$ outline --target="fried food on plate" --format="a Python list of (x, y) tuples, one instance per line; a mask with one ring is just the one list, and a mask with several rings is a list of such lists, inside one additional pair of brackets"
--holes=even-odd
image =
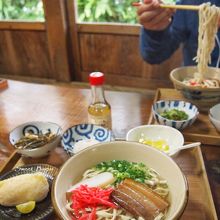
[(30, 201), (34, 201), (38, 202), (43, 200), (47, 195), (49, 191), (49, 186), (48, 182), (46, 178), (41, 172), (38, 172), (34, 174), (24, 174), (6, 179), (2, 181), (0, 181), (0, 205), (7, 206), (15, 206)]

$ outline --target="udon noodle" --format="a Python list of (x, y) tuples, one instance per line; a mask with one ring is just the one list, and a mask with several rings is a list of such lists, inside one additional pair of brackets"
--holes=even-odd
[[(113, 160), (106, 162), (102, 162), (84, 172), (81, 181), (74, 185), (67, 191), (68, 201), (66, 208), (72, 215), (73, 219), (110, 220), (145, 220), (149, 219), (160, 220), (165, 218), (169, 203), (168, 199), (169, 189), (166, 180), (162, 178), (157, 172), (141, 163), (137, 163), (120, 160)], [(91, 202), (94, 198), (98, 201), (107, 198), (105, 192), (109, 193), (108, 201), (106, 201), (96, 206)], [(101, 193), (101, 197), (98, 198), (96, 192)], [(85, 197), (81, 200), (80, 196)], [(94, 191), (96, 195), (94, 197)], [(92, 190), (92, 195), (90, 194)]]
[(200, 5), (199, 14), (199, 28), (197, 56), (193, 59), (197, 62), (197, 71), (195, 74), (195, 78), (193, 79), (188, 79), (184, 81), (185, 84), (189, 86), (196, 86), (208, 88), (218, 88), (220, 87), (220, 83), (218, 79), (205, 79), (204, 75), (208, 72), (208, 65), (211, 61), (211, 53), (213, 50), (215, 46), (215, 39), (218, 29), (218, 24), (220, 17), (220, 9), (214, 5), (210, 5), (210, 2), (206, 3), (204, 3)]

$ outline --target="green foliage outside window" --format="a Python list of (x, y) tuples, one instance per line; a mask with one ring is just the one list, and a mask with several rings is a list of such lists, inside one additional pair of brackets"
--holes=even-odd
[(100, 22), (126, 22), (135, 23), (136, 21), (136, 9), (130, 5), (134, 1), (132, 0), (78, 0), (78, 20), (81, 21), (86, 21), (93, 22), (91, 21)]
[(32, 20), (44, 20), (44, 16), (43, 5), (41, 0), (0, 0), (0, 19), (13, 19)]
[[(137, 23), (136, 8), (130, 5), (131, 3), (138, 0), (76, 0), (78, 7), (78, 21), (83, 22), (115, 22), (130, 23), (132, 24)], [(33, 20), (44, 20), (43, 4), (41, 0), (0, 0), (0, 19), (12, 19)], [(173, 3), (177, 0), (164, 0), (165, 3)]]
[[(81, 22), (112, 22), (133, 23), (137, 23), (136, 7), (131, 6), (131, 3), (136, 1), (138, 0), (78, 0), (78, 20)], [(175, 4), (176, 0), (165, 0), (163, 1), (164, 3)]]

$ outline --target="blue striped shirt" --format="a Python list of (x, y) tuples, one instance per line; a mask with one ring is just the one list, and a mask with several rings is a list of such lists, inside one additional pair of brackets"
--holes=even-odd
[[(141, 54), (144, 60), (151, 64), (159, 64), (167, 59), (178, 49), (181, 44), (183, 45), (183, 65), (187, 66), (192, 65), (196, 65), (193, 59), (196, 55), (198, 44), (198, 11), (182, 10), (177, 10), (173, 18), (172, 22), (166, 30), (162, 31), (152, 31), (142, 28), (140, 38), (140, 48)], [(216, 66), (217, 61), (220, 53), (217, 43), (211, 55), (211, 66)], [(198, 5), (209, 1), (203, 0), (181, 0), (176, 3), (181, 4)], [(211, 3), (219, 7), (220, 5), (220, 0), (210, 0)], [(220, 41), (220, 30), (218, 30), (218, 37)]]

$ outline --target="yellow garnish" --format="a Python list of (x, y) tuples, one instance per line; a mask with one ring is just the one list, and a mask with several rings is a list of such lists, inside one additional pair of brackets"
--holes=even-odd
[(22, 204), (17, 205), (16, 208), (19, 212), (23, 214), (27, 214), (33, 211), (36, 205), (36, 202), (34, 201), (30, 201)]
[(145, 139), (141, 138), (140, 140), (139, 138), (139, 142), (145, 144), (156, 148), (160, 150), (165, 152), (169, 151), (169, 146), (166, 141), (162, 139), (156, 140)]

